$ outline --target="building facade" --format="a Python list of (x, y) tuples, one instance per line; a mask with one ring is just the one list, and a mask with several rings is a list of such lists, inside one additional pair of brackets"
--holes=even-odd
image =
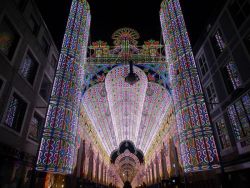
[(249, 185), (250, 151), (250, 120), (249, 116), (250, 102), (250, 18), (250, 0), (241, 1), (237, 0), (228, 0), (212, 20), (203, 36), (199, 39), (194, 48), (195, 58), (206, 99), (214, 129), (221, 160), (221, 165), (225, 173), (226, 178), (230, 184), (236, 186), (236, 184), (243, 187)]
[(44, 124), (46, 113), (56, 69), (58, 58), (58, 51), (38, 9), (32, 0), (16, 0), (14, 1), (2, 0), (0, 10), (0, 159), (0, 187), (17, 186), (22, 186), (27, 187), (35, 161), (40, 140), (41, 133)]

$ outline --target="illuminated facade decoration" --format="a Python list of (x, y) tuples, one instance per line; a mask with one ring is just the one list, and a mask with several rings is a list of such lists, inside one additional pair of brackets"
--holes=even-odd
[(89, 6), (86, 0), (73, 0), (68, 21), (61, 52), (54, 83), (47, 115), (42, 139), (36, 169), (39, 171), (47, 171), (55, 173), (68, 174), (72, 173), (77, 148), (75, 144), (77, 137), (79, 111), (81, 96), (81, 90), (83, 83), (84, 65), (86, 57), (90, 23), (90, 15)]
[(35, 60), (30, 53), (27, 53), (26, 57), (24, 59), (19, 71), (22, 76), (31, 84), (33, 84), (35, 77), (38, 67), (38, 63)]
[(250, 135), (250, 94), (248, 93), (246, 93), (246, 94), (242, 96), (240, 100), (236, 101), (234, 104), (229, 106), (228, 109), (228, 113), (231, 124), (233, 128), (234, 133), (236, 140), (241, 142), (242, 146), (246, 146), (250, 144), (249, 143), (246, 138), (248, 138)]
[(234, 61), (231, 60), (226, 66), (227, 73), (234, 89), (235, 90), (241, 86), (242, 84), (239, 72), (237, 66)]
[(148, 82), (147, 78), (145, 74), (140, 68), (134, 67), (134, 71), (139, 77), (139, 81), (133, 85), (126, 83), (124, 77), (128, 76), (129, 70), (129, 66), (125, 65), (126, 66), (120, 66), (113, 69), (109, 72), (106, 78), (105, 83), (110, 109), (116, 137), (119, 144), (124, 140), (130, 140), (135, 142), (138, 135), (141, 119), (144, 101)]
[(168, 1), (163, 1), (161, 7), (160, 16), (166, 53), (166, 58), (169, 65), (170, 87), (172, 87), (174, 104), (176, 111), (177, 126), (180, 139), (180, 146), (183, 165), (185, 172), (196, 171), (200, 171), (219, 167), (218, 162), (218, 155), (212, 130), (199, 79), (193, 56), (181, 9), (180, 5), (178, 0), (170, 0)]
[(27, 103), (15, 93), (11, 96), (11, 97), (10, 101), (8, 105), (6, 116), (4, 123), (7, 126), (17, 131), (18, 132), (22, 131), (21, 130), (22, 125), (25, 113), (25, 111), (27, 107)]
[[(138, 32), (130, 28), (120, 28), (122, 29), (118, 29), (112, 36), (113, 41), (114, 39), (114, 45), (117, 46), (123, 46), (123, 47), (127, 45), (137, 45), (138, 43), (137, 38), (138, 40), (140, 36)], [(127, 42), (127, 44), (124, 43)]]
[(101, 41), (96, 41), (95, 43), (94, 41), (90, 47), (90, 49), (94, 51), (93, 56), (94, 57), (105, 57), (109, 56), (109, 50), (110, 48), (108, 44), (107, 46), (107, 42)]
[(159, 41), (151, 40), (147, 41), (145, 41), (141, 51), (142, 54), (146, 56), (145, 57), (149, 56), (154, 57), (156, 57), (162, 54), (159, 53), (159, 49), (162, 47), (159, 43)]

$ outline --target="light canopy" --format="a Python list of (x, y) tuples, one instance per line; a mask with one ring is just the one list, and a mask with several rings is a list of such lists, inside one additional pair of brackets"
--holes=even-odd
[(107, 95), (104, 82), (99, 84), (95, 85), (88, 89), (85, 94), (83, 98), (83, 103), (86, 111), (92, 122), (94, 127), (100, 138), (103, 142), (103, 145), (109, 155), (117, 147), (117, 143), (115, 135), (112, 121), (111, 116), (109, 105), (107, 98)]
[(139, 130), (143, 108), (148, 82), (146, 74), (139, 68), (134, 66), (134, 71), (138, 76), (140, 80), (133, 85), (128, 84), (130, 83), (125, 82), (125, 78), (129, 72), (129, 65), (122, 65), (124, 66), (119, 66), (113, 69), (107, 74), (105, 82), (107, 93), (111, 114), (112, 119), (114, 127), (115, 133), (118, 143), (122, 142), (124, 140), (130, 140), (136, 143), (136, 140)]

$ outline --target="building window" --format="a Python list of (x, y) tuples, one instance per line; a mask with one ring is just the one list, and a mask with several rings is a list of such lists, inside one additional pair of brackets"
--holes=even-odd
[(45, 37), (42, 37), (41, 43), (41, 47), (43, 51), (46, 55), (48, 55), (50, 47), (50, 46), (48, 42)]
[(27, 106), (27, 103), (20, 97), (15, 93), (11, 96), (7, 110), (7, 112), (4, 123), (7, 126), (18, 132), (22, 131), (21, 130), (22, 125), (24, 118)]
[(1, 91), (4, 83), (2, 79), (0, 77), (0, 91)]
[(250, 55), (250, 33), (244, 38), (244, 42), (247, 49)]
[(230, 60), (229, 63), (228, 63), (224, 66), (222, 71), (223, 73), (224, 80), (227, 88), (229, 92), (229, 93), (238, 88), (242, 85), (242, 83), (238, 69), (236, 63), (234, 61)]
[(228, 107), (227, 111), (228, 111), (229, 118), (234, 131), (234, 134), (237, 141), (241, 141), (241, 143), (242, 147), (243, 147), (250, 144), (245, 140), (242, 141), (242, 139), (250, 137), (250, 95), (249, 93), (245, 95), (239, 100), (232, 105)]
[(230, 139), (228, 135), (228, 132), (225, 124), (224, 119), (221, 119), (219, 120), (215, 123), (218, 136), (220, 143), (222, 149), (225, 149), (231, 146)]
[(10, 59), (11, 59), (14, 53), (17, 46), (18, 42), (20, 38), (20, 37), (17, 32), (12, 25), (9, 20), (5, 17), (4, 17), (1, 23), (0, 32), (0, 51), (6, 56)]
[(215, 53), (216, 58), (217, 57), (224, 51), (225, 47), (226, 47), (224, 37), (223, 39), (222, 33), (220, 29), (216, 29), (218, 30), (211, 36), (211, 41), (213, 49)]
[(208, 72), (208, 68), (205, 56), (203, 53), (198, 59), (199, 66), (202, 77), (203, 76)]
[(51, 62), (50, 63), (54, 70), (55, 69), (57, 68), (57, 60), (54, 55), (53, 57), (52, 55)]
[(41, 85), (40, 92), (39, 92), (41, 97), (47, 102), (48, 102), (50, 97), (52, 86), (52, 84), (48, 77), (47, 77), (45, 74)]
[(39, 30), (39, 25), (33, 16), (34, 15), (30, 15), (28, 22), (32, 32), (34, 35), (37, 35)]
[(32, 117), (30, 125), (29, 130), (28, 138), (34, 141), (38, 142), (40, 139), (42, 132), (43, 122), (43, 118), (39, 115), (36, 113), (35, 112), (33, 117)]
[(31, 54), (32, 53), (28, 52), (21, 66), (19, 71), (22, 76), (31, 84), (33, 84), (38, 68), (38, 63), (35, 59)]
[(206, 91), (207, 97), (209, 105), (209, 107), (211, 110), (215, 108), (218, 103), (218, 100), (215, 90), (213, 83), (212, 82), (207, 86)]
[(229, 11), (237, 27), (240, 27), (248, 17), (250, 14), (250, 2), (247, 0), (236, 0), (230, 5), (229, 6)]
[(20, 10), (24, 10), (25, 7), (27, 3), (27, 0), (15, 0), (15, 1), (17, 5)]

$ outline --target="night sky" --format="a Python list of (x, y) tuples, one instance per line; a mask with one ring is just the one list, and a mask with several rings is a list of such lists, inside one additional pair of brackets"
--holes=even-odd
[[(91, 41), (100, 40), (108, 41), (109, 44), (112, 45), (111, 35), (118, 29), (122, 27), (130, 27), (136, 29), (139, 33), (141, 37), (140, 42), (151, 39), (160, 40), (160, 30), (159, 11), (162, 0), (152, 0), (148, 1), (142, 0), (89, 0), (92, 18), (90, 39)], [(184, 15), (187, 27), (191, 40), (193, 46), (206, 26), (207, 22), (218, 2), (223, 0), (180, 0)], [(60, 49), (70, 7), (72, 0), (36, 0), (36, 1), (44, 19), (59, 49)]]

